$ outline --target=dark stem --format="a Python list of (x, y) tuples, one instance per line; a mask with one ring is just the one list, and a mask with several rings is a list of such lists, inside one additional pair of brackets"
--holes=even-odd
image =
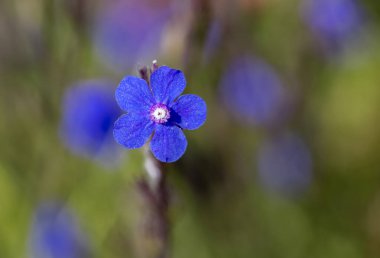
[(140, 192), (143, 196), (149, 209), (145, 217), (146, 221), (143, 223), (144, 227), (142, 233), (148, 238), (147, 242), (152, 244), (155, 248), (154, 254), (152, 254), (152, 257), (163, 258), (169, 258), (169, 223), (167, 214), (168, 212), (168, 194), (166, 186), (165, 177), (162, 177), (157, 188), (158, 189), (152, 189), (148, 182), (144, 180), (139, 182), (139, 188)]
[(143, 67), (139, 69), (139, 73), (141, 78), (145, 80), (148, 84), (149, 86), (149, 79), (148, 68), (145, 66), (143, 66)]

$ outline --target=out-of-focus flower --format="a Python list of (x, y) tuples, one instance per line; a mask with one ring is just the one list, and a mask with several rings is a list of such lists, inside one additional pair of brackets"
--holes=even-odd
[(135, 0), (123, 1), (119, 1), (108, 2), (106, 6), (101, 10), (96, 19), (93, 31), (93, 37), (96, 49), (103, 61), (111, 67), (122, 71), (132, 67), (139, 63), (146, 63), (146, 61), (156, 59), (158, 54), (162, 34), (173, 13), (173, 8), (172, 1)]
[(305, 0), (301, 9), (301, 15), (314, 34), (322, 40), (326, 47), (335, 49), (351, 39), (357, 36), (363, 24), (362, 11), (357, 1), (355, 0)]
[(216, 20), (213, 20), (209, 26), (208, 31), (205, 42), (203, 52), (203, 62), (207, 63), (210, 58), (214, 55), (220, 43), (222, 36), (223, 31), (223, 27), (221, 22), (215, 19)]
[(107, 81), (97, 80), (91, 81), (91, 80), (77, 83), (66, 91), (63, 101), (63, 113), (60, 131), (62, 139), (69, 149), (75, 153), (80, 155), (105, 161), (115, 158), (115, 153), (117, 153), (117, 147), (112, 138), (112, 132), (113, 124), (121, 113), (114, 99), (113, 88), (113, 84)]
[(48, 202), (46, 203), (42, 203), (37, 209), (34, 215), (29, 238), (29, 257), (34, 258), (83, 258), (90, 257), (88, 245), (82, 231), (81, 231), (74, 215), (61, 204), (53, 202)]
[(285, 116), (280, 114), (284, 101), (284, 88), (279, 78), (271, 66), (270, 66), (262, 60), (256, 58), (245, 56), (241, 56), (232, 61), (227, 68), (222, 78), (220, 87), (221, 91), (221, 96), (224, 103), (234, 116), (244, 121), (258, 125), (268, 125), (278, 122), (280, 118)]
[(191, 94), (183, 95), (176, 99), (185, 89), (186, 83), (184, 74), (179, 70), (172, 69), (166, 66), (162, 66), (153, 72), (150, 78), (150, 88), (145, 80), (132, 76), (125, 77), (120, 83), (116, 91), (116, 100), (119, 106), (128, 113), (123, 115), (115, 122), (114, 131), (114, 136), (116, 141), (120, 144), (129, 149), (139, 148), (143, 146), (153, 132), (154, 134), (150, 143), (150, 148), (154, 156), (159, 160), (163, 162), (173, 162), (179, 159), (184, 153), (187, 146), (187, 141), (182, 129), (193, 130), (198, 128), (205, 122), (207, 110), (206, 104), (200, 97)]
[(300, 138), (292, 134), (284, 134), (267, 140), (259, 147), (257, 155), (257, 162), (259, 179), (264, 187), (278, 193), (292, 195), (303, 192), (307, 189), (311, 182), (312, 176), (312, 159), (308, 148)]

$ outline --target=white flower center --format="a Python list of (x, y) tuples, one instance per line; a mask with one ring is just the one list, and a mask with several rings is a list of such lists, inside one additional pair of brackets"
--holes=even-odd
[(163, 108), (159, 108), (161, 107), (157, 108), (156, 108), (153, 113), (154, 118), (157, 120), (164, 119), (167, 115), (167, 110)]
[(153, 106), (150, 113), (150, 116), (153, 121), (157, 123), (163, 123), (167, 122), (170, 117), (170, 113), (166, 105), (160, 104), (156, 104), (158, 105)]

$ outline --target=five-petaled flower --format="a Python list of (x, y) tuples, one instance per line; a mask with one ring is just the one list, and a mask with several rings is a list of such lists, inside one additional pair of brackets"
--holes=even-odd
[(166, 66), (162, 66), (153, 72), (150, 77), (150, 86), (145, 80), (132, 76), (125, 77), (120, 83), (115, 94), (116, 100), (120, 107), (128, 113), (123, 115), (115, 122), (113, 131), (115, 140), (120, 144), (129, 149), (141, 148), (154, 133), (150, 143), (150, 148), (154, 156), (159, 160), (163, 162), (173, 162), (179, 159), (184, 153), (187, 146), (187, 141), (182, 129), (193, 130), (198, 128), (205, 122), (207, 114), (207, 109), (206, 104), (203, 99), (195, 95), (189, 94), (178, 96), (185, 90), (186, 82), (184, 75), (180, 70), (176, 70)]

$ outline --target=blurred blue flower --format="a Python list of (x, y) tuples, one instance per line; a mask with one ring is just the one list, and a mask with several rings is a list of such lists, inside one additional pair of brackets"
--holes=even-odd
[(312, 162), (311, 155), (308, 148), (302, 140), (302, 139), (295, 135), (291, 134), (283, 134), (270, 139), (268, 139), (259, 147), (257, 155), (257, 162), (259, 179), (263, 186), (278, 193), (292, 195), (304, 192), (310, 185), (312, 178)]
[(32, 258), (82, 258), (89, 257), (89, 249), (86, 241), (73, 214), (62, 205), (54, 202), (47, 202), (42, 204), (36, 209), (31, 227), (29, 242), (30, 256)]
[(112, 83), (107, 81), (98, 80), (90, 81), (79, 82), (68, 89), (65, 94), (62, 107), (63, 111), (60, 131), (62, 139), (68, 148), (76, 154), (105, 161), (109, 159), (114, 159), (117, 152), (117, 144), (113, 143), (112, 132), (113, 124), (121, 113), (114, 99), (114, 95), (113, 91), (114, 87)]
[(203, 62), (206, 63), (210, 60), (209, 59), (213, 57), (216, 51), (217, 50), (221, 40), (222, 39), (223, 29), (222, 23), (219, 20), (215, 19), (210, 23), (208, 30), (205, 41), (203, 52)]
[(96, 19), (93, 31), (93, 36), (95, 47), (100, 56), (104, 62), (114, 69), (123, 71), (134, 66), (138, 63), (145, 63), (157, 58), (157, 53), (160, 47), (161, 36), (173, 12), (171, 2), (167, 1), (137, 0), (119, 1), (107, 2), (107, 5), (101, 9)]
[(258, 125), (267, 125), (278, 122), (285, 115), (279, 113), (283, 111), (282, 107), (284, 103), (284, 88), (279, 78), (271, 66), (259, 59), (247, 56), (240, 56), (232, 61), (226, 69), (222, 78), (220, 87), (222, 100), (226, 106), (232, 113), (236, 117), (244, 121)]
[(332, 49), (339, 48), (347, 41), (357, 36), (363, 24), (362, 10), (356, 0), (305, 0), (306, 2), (302, 6), (301, 11), (305, 21), (316, 36), (320, 38), (327, 47)]
[(116, 91), (116, 100), (119, 106), (128, 113), (123, 115), (115, 122), (114, 131), (114, 136), (116, 141), (120, 144), (129, 149), (141, 148), (154, 132), (150, 145), (151, 150), (154, 156), (159, 160), (163, 162), (173, 162), (179, 159), (185, 152), (187, 145), (187, 141), (182, 129), (195, 130), (205, 123), (207, 110), (206, 104), (200, 97), (190, 94), (179, 96), (184, 90), (186, 85), (186, 81), (183, 73), (179, 70), (172, 69), (166, 66), (162, 66), (152, 73), (150, 77), (150, 88), (145, 80), (132, 76), (125, 77), (120, 83)]

